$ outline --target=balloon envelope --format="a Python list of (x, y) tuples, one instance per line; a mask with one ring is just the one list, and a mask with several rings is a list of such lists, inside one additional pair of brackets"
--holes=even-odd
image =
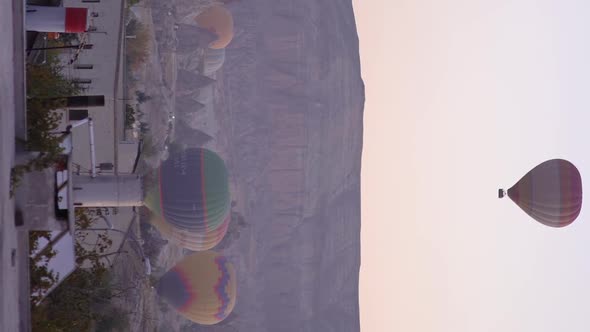
[(224, 48), (230, 43), (233, 38), (234, 32), (234, 24), (232, 15), (225, 7), (216, 5), (209, 8), (195, 18), (197, 25), (202, 28), (209, 30), (217, 35), (217, 39), (209, 45), (209, 48), (217, 49)]
[(224, 256), (212, 251), (203, 251), (188, 256), (163, 275), (155, 286), (157, 293), (183, 316), (192, 321), (200, 324), (209, 325), (218, 323), (225, 319), (232, 311), (235, 305), (237, 292), (236, 286), (237, 282), (233, 264)]
[(531, 170), (507, 191), (509, 197), (523, 210), (534, 219), (543, 224), (553, 227), (562, 227), (571, 224), (578, 216), (581, 210), (582, 202), (582, 185), (581, 176), (578, 170), (571, 162), (561, 159), (553, 159), (542, 163)]
[(228, 173), (224, 161), (215, 153), (209, 150), (201, 148), (193, 148), (171, 153), (168, 159), (162, 163), (157, 172), (157, 185), (147, 193), (145, 203), (162, 221), (179, 230), (201, 234), (215, 231), (221, 226), (229, 214), (230, 202)]
[(213, 248), (222, 241), (227, 232), (231, 217), (230, 213), (228, 215), (220, 227), (212, 231), (204, 232), (193, 232), (180, 229), (173, 226), (165, 222), (160, 218), (157, 217), (151, 220), (151, 223), (168, 239), (182, 247), (194, 251), (205, 251)]
[(225, 48), (217, 49), (208, 48), (205, 52), (203, 75), (212, 75), (222, 67), (224, 63), (225, 59)]

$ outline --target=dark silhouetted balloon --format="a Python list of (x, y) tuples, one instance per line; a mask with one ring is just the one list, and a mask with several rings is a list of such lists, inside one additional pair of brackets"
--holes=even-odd
[[(561, 159), (553, 159), (544, 162), (534, 168), (525, 175), (513, 186), (507, 190), (507, 194), (521, 209), (538, 222), (553, 227), (563, 227), (572, 223), (578, 216), (581, 210), (582, 202), (582, 183), (579, 171), (571, 162)], [(502, 198), (506, 192), (500, 188), (498, 197)]]

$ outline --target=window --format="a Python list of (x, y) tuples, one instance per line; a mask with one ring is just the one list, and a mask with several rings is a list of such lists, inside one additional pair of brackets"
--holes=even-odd
[(91, 84), (92, 82), (92, 80), (90, 79), (74, 79), (73, 82), (77, 84)]
[(86, 109), (70, 109), (68, 119), (69, 117), (69, 121), (77, 121), (82, 120), (88, 118), (88, 110)]
[(73, 67), (76, 69), (93, 69), (93, 65), (89, 64), (77, 64)]

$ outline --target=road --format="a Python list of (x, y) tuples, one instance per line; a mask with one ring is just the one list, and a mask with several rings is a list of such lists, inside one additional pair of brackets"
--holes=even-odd
[(19, 235), (14, 223), (14, 201), (10, 196), (9, 190), (10, 180), (10, 171), (14, 162), (15, 148), (15, 136), (24, 137), (24, 54), (23, 1), (0, 1), (0, 38), (5, 41), (0, 50), (0, 112), (0, 213), (1, 217), (0, 232), (0, 254), (1, 260), (0, 287), (0, 317), (1, 331), (28, 331), (28, 318), (26, 314), (21, 315), (20, 310), (21, 306), (26, 304), (28, 289), (28, 280), (19, 284), (20, 277), (19, 268), (23, 267), (19, 262), (26, 261), (27, 253), (26, 249), (19, 248), (19, 242), (23, 237)]

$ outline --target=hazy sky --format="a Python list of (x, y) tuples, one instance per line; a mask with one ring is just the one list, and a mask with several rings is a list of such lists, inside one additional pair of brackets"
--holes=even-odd
[(354, 0), (361, 45), (362, 71), (366, 86), (365, 125), (362, 180), (362, 209), (361, 325), (363, 331), (454, 331), (510, 331), (521, 332), (590, 331), (590, 221), (584, 207), (576, 223), (562, 229), (549, 228), (536, 223), (510, 201), (497, 199), (497, 187), (509, 187), (536, 164), (555, 157), (568, 159), (580, 168), (583, 180), (590, 169), (590, 144), (585, 144), (590, 136), (590, 1), (496, 0)]

